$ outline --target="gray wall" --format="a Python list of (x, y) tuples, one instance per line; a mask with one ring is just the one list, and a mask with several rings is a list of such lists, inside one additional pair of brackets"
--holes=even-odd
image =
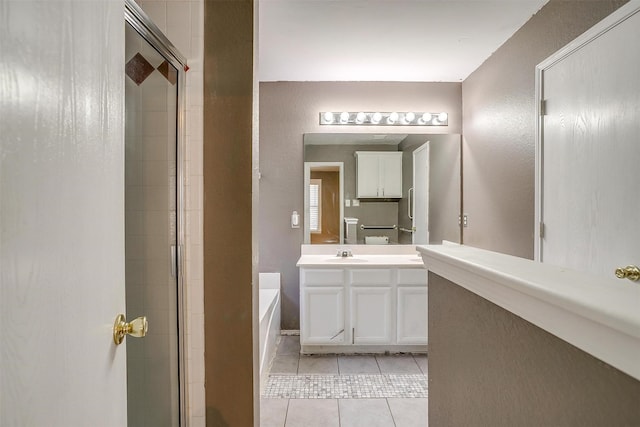
[(500, 307), (435, 274), (430, 273), (428, 295), (429, 351), (429, 425), (441, 426), (640, 426), (640, 382)]
[[(299, 284), (298, 269), (295, 264), (300, 255), (300, 246), (303, 241), (303, 229), (290, 229), (290, 218), (292, 211), (303, 212), (303, 134), (311, 132), (372, 132), (371, 127), (318, 126), (319, 111), (353, 111), (366, 110), (391, 111), (395, 110), (444, 111), (449, 112), (449, 125), (444, 131), (448, 133), (461, 133), (461, 83), (339, 82), (275, 82), (260, 84), (260, 158), (259, 261), (259, 272), (280, 272), (282, 276), (282, 329), (299, 329)], [(443, 133), (442, 126), (431, 129), (423, 127), (380, 127), (375, 130), (381, 133)]]
[(464, 244), (533, 259), (534, 205), (534, 178), (535, 140), (534, 69), (537, 64), (565, 45), (623, 4), (626, 0), (610, 1), (587, 0), (577, 1), (551, 0), (484, 63), (462, 83), (463, 111), (463, 142), (464, 210), (469, 216), (468, 228), (464, 229)]
[[(429, 275), (429, 420), (431, 425), (512, 425), (527, 426), (552, 425), (565, 426), (640, 425), (640, 382), (485, 300), (437, 276)], [(469, 227), (464, 230), (464, 244), (529, 258), (533, 258), (535, 129), (534, 70), (536, 65), (622, 5), (626, 1), (567, 1), (551, 0), (463, 83), (463, 141), (464, 211), (469, 214)]]

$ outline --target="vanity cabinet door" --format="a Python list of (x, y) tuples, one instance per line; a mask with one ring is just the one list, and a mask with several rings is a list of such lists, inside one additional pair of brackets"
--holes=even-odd
[(303, 288), (302, 293), (301, 344), (339, 344), (344, 343), (345, 335), (345, 331), (344, 314), (345, 310), (344, 303), (344, 287), (328, 286), (308, 287)]
[(428, 300), (427, 300), (427, 286), (398, 286), (397, 291), (397, 344), (427, 344), (428, 322), (427, 316)]
[(391, 335), (392, 327), (392, 288), (385, 286), (377, 286), (375, 287), (353, 287), (351, 290), (351, 314), (352, 340), (353, 344), (386, 344), (391, 343), (392, 339)]
[(402, 152), (391, 152), (389, 153), (381, 153), (380, 158), (380, 177), (381, 197), (388, 198), (402, 198)]

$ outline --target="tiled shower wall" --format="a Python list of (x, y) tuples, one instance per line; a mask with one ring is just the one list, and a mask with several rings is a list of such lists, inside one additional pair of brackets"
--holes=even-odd
[(189, 427), (205, 427), (204, 352), (203, 260), (203, 222), (202, 218), (203, 182), (202, 154), (203, 140), (203, 16), (204, 0), (190, 1), (182, 1), (147, 0), (138, 2), (142, 9), (187, 59), (189, 69), (186, 75), (186, 137), (184, 178), (185, 214), (185, 283), (187, 291), (186, 310), (187, 323), (186, 339), (188, 411), (187, 415)]

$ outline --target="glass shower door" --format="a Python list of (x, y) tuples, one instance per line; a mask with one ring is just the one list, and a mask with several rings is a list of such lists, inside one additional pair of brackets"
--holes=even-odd
[(128, 320), (146, 314), (149, 324), (147, 336), (142, 339), (127, 339), (128, 427), (171, 427), (180, 425), (180, 399), (178, 325), (178, 284), (175, 250), (177, 246), (177, 167), (178, 71), (128, 23), (126, 23), (125, 90), (125, 174), (126, 308)]

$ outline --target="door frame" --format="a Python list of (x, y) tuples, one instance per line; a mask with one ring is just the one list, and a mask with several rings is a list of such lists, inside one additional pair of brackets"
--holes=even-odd
[(186, 376), (187, 368), (186, 363), (187, 357), (186, 334), (186, 309), (187, 293), (184, 276), (185, 220), (184, 222), (185, 204), (184, 193), (185, 175), (184, 164), (186, 149), (186, 80), (185, 74), (188, 69), (186, 58), (171, 42), (138, 5), (134, 0), (125, 0), (124, 19), (128, 23), (177, 70), (177, 110), (176, 133), (176, 206), (177, 250), (174, 256), (170, 261), (175, 268), (177, 284), (177, 315), (178, 353), (179, 419), (180, 426), (187, 426), (187, 387)]
[(340, 205), (339, 222), (339, 244), (343, 244), (344, 238), (344, 162), (304, 162), (304, 211), (303, 224), (304, 235), (303, 244), (311, 244), (309, 221), (307, 220), (309, 217), (309, 190), (311, 170), (316, 168), (325, 167), (338, 168), (339, 178), (339, 201)]

